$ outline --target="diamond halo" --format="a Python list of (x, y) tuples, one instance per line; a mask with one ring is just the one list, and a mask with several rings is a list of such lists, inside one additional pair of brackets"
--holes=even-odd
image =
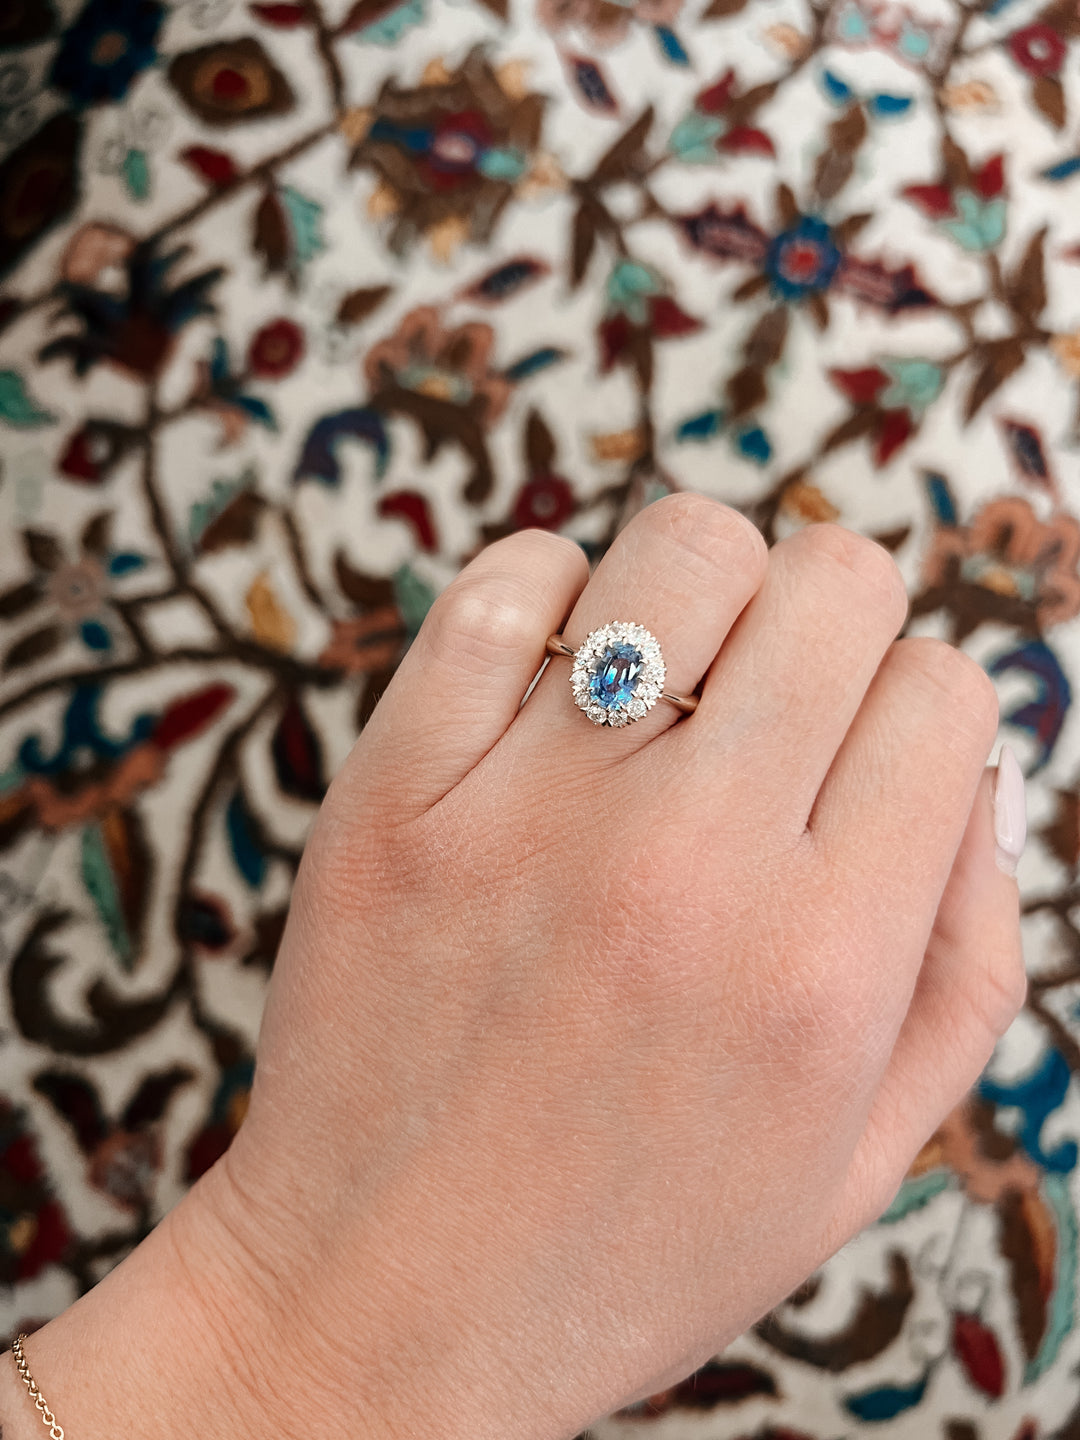
[(592, 630), (575, 654), (570, 679), (574, 702), (594, 723), (618, 728), (643, 717), (657, 702), (664, 690), (666, 671), (659, 643), (647, 629), (636, 623), (615, 621)]

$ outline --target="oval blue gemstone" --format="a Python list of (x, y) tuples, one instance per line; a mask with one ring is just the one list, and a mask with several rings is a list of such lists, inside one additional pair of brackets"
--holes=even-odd
[(589, 681), (590, 697), (605, 709), (625, 706), (635, 693), (642, 673), (643, 659), (641, 652), (629, 643), (623, 642), (606, 647)]

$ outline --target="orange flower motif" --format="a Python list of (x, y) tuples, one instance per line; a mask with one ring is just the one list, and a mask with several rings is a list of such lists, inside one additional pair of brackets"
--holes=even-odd
[(368, 352), (365, 363), (366, 378), (376, 393), (390, 384), (424, 397), (480, 411), (482, 425), (489, 428), (503, 413), (511, 392), (511, 383), (489, 367), (495, 334), (489, 325), (474, 322), (449, 330), (442, 325), (437, 308), (424, 306), (407, 313), (394, 335), (376, 344)]
[(121, 228), (106, 223), (90, 222), (80, 227), (69, 242), (62, 257), (60, 266), (62, 278), (71, 283), (94, 286), (104, 271), (123, 266), (130, 256), (135, 244), (134, 237)]
[(334, 620), (330, 642), (318, 657), (318, 664), (327, 669), (343, 670), (349, 673), (364, 673), (388, 669), (399, 659), (403, 645), (404, 634), (400, 615), (395, 606), (384, 606), (354, 619)]
[(938, 526), (923, 566), (923, 583), (932, 588), (960, 581), (1031, 605), (1041, 631), (1080, 615), (1080, 523), (1067, 513), (1056, 513), (1047, 523), (1039, 520), (1026, 498), (1004, 497), (985, 504), (969, 526)]
[(50, 831), (59, 831), (69, 826), (103, 818), (132, 802), (138, 794), (156, 784), (164, 772), (167, 757), (152, 743), (145, 743), (129, 751), (99, 780), (89, 779), (68, 793), (42, 777), (32, 777), (25, 782), (20, 794), (34, 806), (38, 828)]

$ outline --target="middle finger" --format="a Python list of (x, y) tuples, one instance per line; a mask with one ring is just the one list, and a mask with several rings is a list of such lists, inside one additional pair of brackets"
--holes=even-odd
[(815, 523), (776, 545), (770, 550), (768, 571), (761, 589), (745, 609), (709, 671), (698, 710), (671, 741), (687, 747), (714, 771), (717, 756), (737, 750), (745, 764), (757, 767), (753, 785), (762, 804), (804, 826), (818, 792), (879, 665), (907, 615), (907, 591), (900, 571), (888, 552), (877, 543), (837, 525)]

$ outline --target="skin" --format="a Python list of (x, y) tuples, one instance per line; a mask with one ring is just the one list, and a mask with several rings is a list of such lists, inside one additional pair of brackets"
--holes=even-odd
[[(907, 610), (903, 578), (883, 548), (832, 525), (811, 526), (767, 551), (757, 531), (733, 510), (701, 497), (676, 496), (652, 504), (623, 531), (590, 580), (578, 546), (541, 531), (520, 532), (487, 548), (442, 594), (330, 791), (309, 841), (269, 993), (249, 1114), (230, 1151), (121, 1267), (27, 1343), (33, 1372), (71, 1440), (141, 1432), (151, 1415), (156, 1436), (340, 1435), (362, 1418), (364, 1436), (555, 1440), (690, 1373), (783, 1297), (890, 1202), (916, 1153), (974, 1082), (1025, 997), (1016, 882), (995, 867), (989, 755), (999, 719), (994, 688), (977, 664), (943, 642), (896, 638)], [(670, 690), (704, 689), (694, 717), (664, 703), (622, 731), (592, 726), (571, 704), (567, 661), (553, 661), (520, 711), (549, 633), (563, 628), (572, 643), (615, 617), (642, 622), (663, 641)], [(0, 1368), (0, 1411), (7, 1440), (40, 1434), (40, 1424), (8, 1363)]]

